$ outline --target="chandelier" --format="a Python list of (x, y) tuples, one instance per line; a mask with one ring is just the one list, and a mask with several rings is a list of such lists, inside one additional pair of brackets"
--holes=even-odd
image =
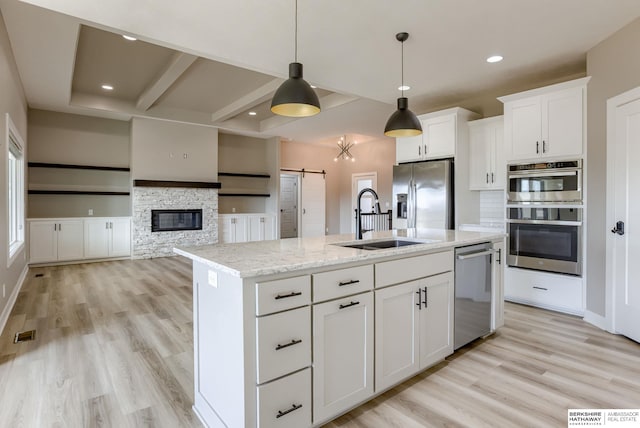
[(355, 163), (355, 159), (349, 150), (357, 143), (356, 141), (352, 142), (347, 142), (346, 134), (340, 138), (337, 144), (340, 151), (338, 155), (334, 158), (334, 162), (337, 162), (339, 159), (350, 160)]

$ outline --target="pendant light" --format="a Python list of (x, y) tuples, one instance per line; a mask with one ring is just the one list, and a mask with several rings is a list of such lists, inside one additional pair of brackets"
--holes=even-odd
[(420, 122), (414, 113), (408, 107), (408, 99), (404, 95), (404, 41), (408, 40), (409, 34), (405, 32), (396, 34), (396, 39), (401, 42), (402, 47), (401, 86), (402, 96), (397, 99), (397, 110), (391, 115), (386, 124), (384, 134), (390, 137), (408, 137), (422, 134), (422, 128)]
[(289, 63), (289, 78), (284, 82), (280, 86), (275, 93), (271, 105), (271, 111), (278, 115), (293, 117), (303, 117), (312, 116), (320, 112), (320, 104), (317, 95), (310, 85), (303, 78), (303, 65), (297, 62), (297, 21), (298, 9), (296, 0), (295, 5), (295, 62)]

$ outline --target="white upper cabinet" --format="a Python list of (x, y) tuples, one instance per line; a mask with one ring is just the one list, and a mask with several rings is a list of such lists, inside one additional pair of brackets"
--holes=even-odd
[(499, 98), (504, 104), (504, 132), (506, 156), (507, 161), (536, 160), (541, 158), (582, 157), (584, 153), (586, 84), (590, 78), (589, 77)]
[(463, 125), (469, 120), (480, 118), (477, 114), (463, 108), (453, 108), (445, 110), (418, 116), (423, 129), (423, 134), (414, 137), (396, 138), (396, 162), (399, 163), (455, 157), (460, 136), (459, 125)]
[(469, 181), (471, 190), (493, 190), (504, 189), (506, 178), (506, 165), (504, 155), (504, 133), (503, 116), (498, 116), (469, 122), (470, 156), (470, 160), (469, 164), (470, 168)]

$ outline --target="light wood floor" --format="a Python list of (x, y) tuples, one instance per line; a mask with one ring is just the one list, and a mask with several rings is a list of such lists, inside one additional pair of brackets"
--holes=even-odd
[[(120, 261), (31, 269), (0, 341), (0, 427), (201, 427), (191, 408), (193, 393), (193, 371), (191, 265), (186, 259), (176, 257), (137, 261)], [(444, 362), (332, 422), (326, 427), (567, 427), (567, 408), (640, 408), (640, 345), (625, 338), (608, 334), (574, 317), (513, 304), (506, 304), (506, 326), (495, 335), (458, 351)], [(12, 344), (14, 332), (36, 328), (36, 341)]]

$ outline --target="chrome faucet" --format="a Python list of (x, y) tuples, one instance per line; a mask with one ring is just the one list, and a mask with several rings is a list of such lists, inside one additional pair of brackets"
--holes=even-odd
[(373, 189), (369, 188), (363, 188), (359, 193), (357, 197), (356, 222), (356, 239), (363, 239), (363, 233), (373, 230), (371, 229), (363, 230), (361, 223), (361, 198), (364, 193), (370, 193), (374, 196), (375, 200), (375, 206), (376, 214), (380, 214), (381, 212), (377, 193)]

